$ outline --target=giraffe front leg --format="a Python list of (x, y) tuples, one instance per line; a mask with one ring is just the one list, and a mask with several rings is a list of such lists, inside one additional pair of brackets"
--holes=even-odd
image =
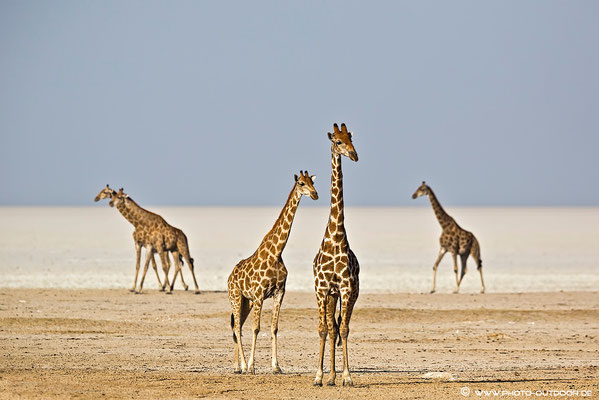
[(328, 331), (329, 338), (330, 342), (330, 363), (331, 361), (330, 374), (327, 383), (328, 386), (335, 386), (336, 375), (335, 356), (336, 346), (335, 346), (337, 338), (338, 332), (338, 327), (335, 321), (335, 311), (337, 303), (337, 296), (330, 295), (327, 297), (326, 308), (326, 320)]
[(130, 290), (131, 292), (135, 292), (136, 290), (137, 281), (139, 269), (140, 268), (141, 248), (142, 247), (140, 243), (136, 242), (135, 241), (136, 253), (136, 271), (134, 280), (134, 284)]
[(434, 264), (433, 269), (433, 281), (432, 288), (430, 292), (431, 294), (436, 292), (436, 275), (438, 266), (441, 261), (443, 257), (446, 253), (448, 251), (444, 248), (441, 248), (438, 255), (437, 259)]
[(278, 348), (277, 338), (278, 328), (278, 324), (280, 308), (282, 303), (285, 292), (285, 288), (284, 286), (278, 290), (273, 299), (273, 311), (271, 332), (272, 342), (272, 370), (274, 374), (278, 374), (282, 373), (282, 371), (278, 364), (278, 358), (277, 354)]
[(457, 294), (459, 291), (459, 284), (460, 282), (458, 276), (458, 271), (457, 256), (457, 252), (453, 252), (452, 255), (454, 266), (454, 271), (456, 283), (456, 287), (453, 292), (455, 294)]
[(134, 293), (138, 294), (141, 294), (143, 290), (143, 285), (148, 268), (150, 263), (153, 259), (153, 249), (151, 246), (147, 246), (146, 249), (146, 260), (144, 264), (144, 268), (141, 279), (140, 283), (139, 290)]
[(319, 313), (319, 326), (318, 331), (320, 339), (319, 357), (316, 375), (314, 383), (314, 386), (322, 386), (324, 353), (327, 335), (326, 314), (326, 293), (317, 293), (317, 302)]

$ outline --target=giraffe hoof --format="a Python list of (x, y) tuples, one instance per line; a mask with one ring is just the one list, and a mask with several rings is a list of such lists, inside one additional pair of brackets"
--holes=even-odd
[(161, 287), (163, 288), (159, 289), (159, 291), (164, 292), (165, 291), (165, 287)]
[(316, 380), (313, 384), (313, 386), (318, 387), (322, 387), (323, 385), (322, 386), (322, 381), (320, 381)]
[(133, 293), (137, 291), (134, 289), (129, 289), (129, 291)]
[(455, 289), (453, 292), (453, 294), (459, 294), (459, 290)]
[(248, 368), (247, 373), (254, 375), (255, 375), (255, 370), (253, 366), (252, 368)]
[(243, 372), (239, 369), (235, 369), (237, 370), (234, 370), (234, 374), (240, 374)]
[(328, 380), (327, 382), (327, 386), (335, 386), (335, 381), (334, 379), (332, 380)]
[(278, 366), (274, 367), (272, 373), (275, 374), (282, 374), (282, 371), (280, 367)]
[(171, 295), (174, 293), (171, 291), (167, 291), (166, 293), (167, 295)]
[(343, 386), (353, 387), (354, 385), (352, 379), (348, 377), (349, 378), (344, 378), (343, 382)]
[(135, 294), (138, 295), (144, 293), (141, 291), (135, 291)]
[(197, 290), (193, 293), (197, 295), (198, 294), (200, 294), (200, 290)]
[(430, 292), (430, 294), (432, 294), (436, 292), (435, 288), (434, 290), (433, 288)]
[(185, 292), (186, 291), (188, 290), (188, 286), (187, 284), (184, 288)]

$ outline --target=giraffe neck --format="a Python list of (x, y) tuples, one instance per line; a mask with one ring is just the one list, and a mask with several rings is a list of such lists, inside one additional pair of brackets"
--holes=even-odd
[(127, 198), (117, 204), (117, 208), (126, 219), (133, 225), (137, 228), (138, 226), (142, 225), (144, 218), (150, 213), (141, 207), (131, 198)]
[(283, 208), (278, 218), (270, 231), (265, 237), (259, 249), (264, 248), (268, 248), (271, 244), (274, 245), (274, 255), (277, 259), (281, 254), (286, 245), (297, 208), (301, 199), (301, 194), (296, 183), (290, 193), (286, 203)]
[(339, 230), (344, 230), (344, 211), (343, 188), (343, 179), (341, 161), (341, 155), (332, 151), (332, 157), (331, 161), (332, 165), (331, 188), (331, 201), (329, 221), (328, 226), (329, 232), (332, 233)]
[(438, 200), (436, 196), (430, 187), (428, 189), (428, 196), (437, 219), (443, 229), (449, 227), (453, 221), (453, 220), (445, 211)]

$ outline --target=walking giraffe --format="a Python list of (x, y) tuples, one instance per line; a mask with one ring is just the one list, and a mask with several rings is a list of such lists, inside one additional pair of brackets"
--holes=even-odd
[[(180, 229), (171, 226), (160, 216), (144, 209), (137, 204), (134, 200), (124, 193), (122, 187), (117, 193), (107, 185), (96, 197), (95, 201), (110, 197), (110, 207), (115, 206), (119, 211), (135, 228), (133, 235), (136, 247), (137, 258), (134, 284), (131, 290), (141, 294), (150, 260), (160, 282), (154, 257), (154, 252), (159, 254), (165, 275), (164, 283), (160, 283), (163, 289), (168, 285), (171, 294), (178, 273), (181, 272), (181, 280), (186, 291), (188, 287), (183, 280), (180, 264), (184, 258), (191, 271), (197, 294), (199, 290), (195, 276), (193, 264), (193, 260), (190, 256), (186, 236)], [(140, 284), (139, 291), (136, 291), (137, 279), (140, 267), (141, 247), (146, 247), (146, 260)], [(172, 253), (176, 268), (172, 283), (169, 285), (168, 272), (170, 268), (169, 251)]]
[[(477, 268), (480, 274), (482, 288), (481, 293), (485, 293), (485, 288), (482, 271), (482, 261), (480, 257), (480, 247), (478, 242), (474, 235), (470, 232), (465, 230), (458, 225), (453, 218), (446, 213), (431, 188), (423, 181), (411, 198), (415, 199), (426, 194), (428, 196), (435, 214), (442, 229), (442, 233), (440, 239), (440, 251), (433, 267), (433, 284), (431, 293), (434, 293), (436, 289), (436, 274), (438, 266), (445, 254), (449, 251), (452, 253), (456, 280), (456, 288), (453, 293), (458, 293), (461, 282), (467, 270), (466, 262), (470, 254), (477, 264)], [(462, 268), (458, 279), (458, 271), (457, 256), (460, 255)]]
[[(350, 375), (349, 366), (347, 341), (349, 333), (349, 324), (354, 305), (359, 295), (359, 263), (349, 245), (344, 223), (343, 182), (341, 162), (341, 154), (356, 162), (358, 161), (358, 156), (352, 143), (352, 133), (347, 130), (345, 124), (341, 124), (341, 129), (334, 123), (334, 133), (327, 133), (331, 144), (332, 167), (330, 215), (322, 243), (313, 263), (313, 269), (316, 295), (319, 313), (319, 324), (320, 348), (318, 366), (314, 386), (322, 386), (324, 353), (327, 333), (330, 337), (330, 347), (331, 369), (327, 385), (335, 385), (336, 372), (335, 367), (335, 341), (339, 333), (343, 349), (343, 385), (354, 386)], [(340, 297), (340, 312), (339, 321), (335, 322), (335, 312), (337, 301)]]
[[(232, 307), (231, 324), (235, 346), (235, 373), (247, 372), (255, 373), (254, 360), (256, 341), (260, 328), (260, 319), (262, 306), (265, 299), (273, 297), (272, 336), (272, 367), (273, 373), (281, 373), (277, 357), (277, 339), (279, 311), (284, 297), (287, 272), (281, 256), (287, 242), (294, 217), (302, 195), (308, 195), (314, 200), (318, 199), (318, 195), (313, 185), (316, 176), (309, 176), (307, 171), (304, 173), (300, 171), (300, 176), (295, 175), (295, 182), (287, 201), (273, 227), (266, 235), (257, 249), (252, 256), (239, 262), (234, 268), (228, 279), (228, 296)], [(242, 327), (253, 306), (254, 316), (253, 337), (250, 356), (247, 368), (244, 355), (241, 338)]]

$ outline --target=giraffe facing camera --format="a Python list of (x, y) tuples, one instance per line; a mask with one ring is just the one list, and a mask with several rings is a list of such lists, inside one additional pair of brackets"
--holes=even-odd
[[(331, 149), (332, 176), (331, 181), (331, 202), (329, 219), (321, 245), (313, 263), (313, 270), (319, 315), (319, 325), (318, 329), (320, 340), (319, 361), (314, 386), (322, 386), (324, 353), (327, 335), (330, 339), (330, 357), (331, 365), (330, 374), (327, 385), (335, 385), (336, 374), (335, 369), (335, 344), (338, 334), (343, 348), (343, 385), (354, 386), (350, 375), (347, 342), (349, 334), (349, 324), (354, 306), (359, 294), (359, 263), (348, 242), (344, 221), (343, 182), (341, 163), (341, 155), (345, 156), (357, 163), (358, 156), (352, 142), (352, 134), (347, 129), (345, 124), (341, 124), (341, 130), (335, 122), (333, 133), (328, 132), (328, 137), (332, 144)], [(340, 312), (337, 322), (335, 318), (335, 312), (338, 299), (340, 307)]]

